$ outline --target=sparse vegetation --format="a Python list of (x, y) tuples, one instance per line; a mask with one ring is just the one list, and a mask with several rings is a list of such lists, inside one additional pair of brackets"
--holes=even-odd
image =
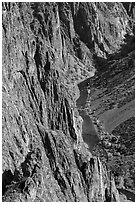
[[(112, 131), (113, 134), (109, 136), (106, 135), (94, 148), (92, 152), (93, 155), (97, 155), (105, 164), (109, 170), (111, 170), (114, 176), (116, 183), (117, 187), (125, 187), (126, 189), (135, 190), (135, 127), (135, 118), (133, 117), (128, 120), (122, 123)], [(121, 181), (122, 179), (122, 183), (121, 185)]]

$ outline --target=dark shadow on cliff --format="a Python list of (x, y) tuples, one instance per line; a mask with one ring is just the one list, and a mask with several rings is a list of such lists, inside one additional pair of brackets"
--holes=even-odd
[(132, 192), (124, 189), (120, 189), (118, 188), (119, 193), (120, 193), (124, 194), (127, 198), (127, 200), (132, 200), (130, 201), (135, 202), (135, 194)]
[(109, 54), (107, 57), (108, 61), (111, 60), (118, 60), (124, 57), (129, 53), (135, 50), (135, 36), (133, 35), (129, 35), (127, 34), (123, 37), (125, 37), (124, 42), (124, 43), (125, 44), (121, 45), (121, 49), (115, 54)]
[(103, 57), (99, 57), (96, 55), (94, 55), (94, 58), (96, 66), (97, 71), (100, 72), (106, 71), (110, 65), (116, 61), (121, 59), (125, 57), (130, 53), (134, 51), (135, 51), (135, 36), (133, 35), (127, 35), (129, 34), (125, 35), (124, 44), (121, 45), (121, 47), (117, 53), (109, 54), (107, 54), (107, 59), (101, 58)]
[(11, 171), (9, 170), (7, 171), (5, 171), (2, 175), (2, 196), (4, 194), (7, 189), (7, 186), (11, 184), (12, 181), (14, 176), (13, 175)]

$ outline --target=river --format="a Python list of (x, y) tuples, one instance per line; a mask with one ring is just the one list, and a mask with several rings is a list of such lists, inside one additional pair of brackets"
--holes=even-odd
[(94, 125), (91, 118), (88, 114), (88, 112), (86, 108), (86, 103), (88, 95), (87, 83), (88, 84), (90, 80), (90, 78), (84, 81), (79, 84), (78, 85), (80, 91), (80, 95), (76, 102), (79, 113), (83, 120), (82, 127), (82, 136), (85, 143), (88, 144), (89, 149), (92, 150), (95, 145), (99, 141), (99, 137), (97, 133)]

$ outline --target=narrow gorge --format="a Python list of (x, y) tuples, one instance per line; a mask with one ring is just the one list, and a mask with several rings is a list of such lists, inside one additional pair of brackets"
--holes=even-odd
[[(135, 151), (134, 120), (135, 98), (134, 93), (135, 45), (135, 3), (107, 2), (16, 2), (2, 2), (2, 9), (2, 202), (107, 202), (134, 201), (135, 185), (134, 159)], [(132, 196), (126, 196), (127, 191)], [(118, 170), (122, 166), (122, 171)]]

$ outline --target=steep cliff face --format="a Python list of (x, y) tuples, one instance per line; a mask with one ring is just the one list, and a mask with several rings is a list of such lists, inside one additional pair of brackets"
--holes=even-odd
[(107, 55), (116, 52), (123, 40), (126, 33), (130, 34), (131, 32), (127, 14), (120, 3), (30, 3), (3, 3), (2, 19), (3, 51), (2, 68), (3, 76), (2, 92), (3, 96), (2, 108), (3, 132), (3, 162), (2, 166), (3, 170), (3, 201), (40, 201), (44, 202), (51, 201), (119, 201), (118, 193), (113, 178), (108, 175), (105, 165), (100, 162), (99, 158), (93, 157), (86, 147), (82, 137), (82, 120), (76, 108), (75, 101), (79, 94), (76, 84), (87, 77), (93, 76), (96, 68), (93, 54), (105, 59)]

